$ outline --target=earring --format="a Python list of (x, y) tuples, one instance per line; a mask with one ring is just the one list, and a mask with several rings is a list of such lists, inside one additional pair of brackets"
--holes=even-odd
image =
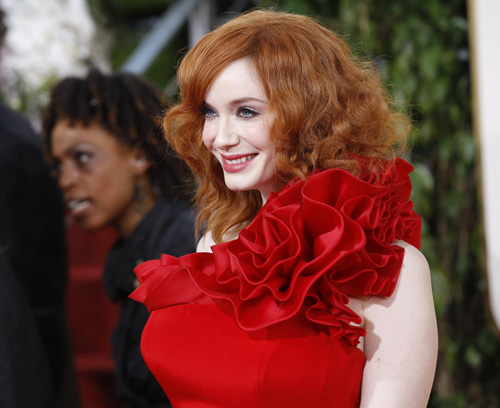
[(143, 213), (143, 205), (145, 198), (145, 192), (144, 183), (141, 181), (137, 181), (135, 188), (134, 200), (136, 203), (135, 211), (138, 213)]

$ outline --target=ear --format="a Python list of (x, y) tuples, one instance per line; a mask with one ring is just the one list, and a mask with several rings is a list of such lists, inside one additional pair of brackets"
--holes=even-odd
[(146, 173), (150, 166), (150, 164), (147, 159), (146, 156), (142, 150), (137, 148), (133, 150), (131, 158), (133, 168), (137, 175), (143, 175)]

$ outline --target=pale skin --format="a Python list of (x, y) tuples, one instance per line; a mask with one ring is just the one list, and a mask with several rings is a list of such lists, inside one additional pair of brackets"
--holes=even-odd
[[(405, 249), (404, 259), (397, 285), (391, 297), (385, 298), (370, 296), (349, 299), (349, 307), (361, 317), (366, 334), (358, 346), (367, 357), (363, 375), (360, 408), (423, 408), (427, 405), (434, 377), (437, 357), (437, 327), (433, 301), (429, 266), (420, 251), (403, 240), (393, 243)], [(271, 191), (278, 192), (285, 184), (272, 174), (273, 164), (273, 149), (269, 133), (269, 126), (273, 116), (267, 109), (268, 100), (252, 65), (245, 58), (228, 65), (209, 88), (206, 98), (205, 125), (203, 133), (203, 140), (207, 148), (217, 157), (225, 172), (226, 183), (231, 190), (259, 190), (265, 203)], [(210, 231), (198, 243), (197, 252), (211, 252), (211, 247), (215, 244)], [(226, 158), (244, 157), (250, 159), (241, 164), (231, 165)], [(226, 241), (237, 238), (232, 234), (224, 237)]]
[[(432, 386), (437, 358), (437, 326), (432, 295), (430, 272), (426, 259), (415, 247), (403, 241), (394, 243), (405, 249), (404, 260), (396, 288), (391, 297), (385, 298), (370, 296), (350, 299), (349, 307), (362, 318), (361, 326), (366, 329), (366, 334), (358, 346), (367, 357), (363, 375), (360, 408), (426, 408)], [(211, 246), (215, 244), (209, 232), (198, 243), (197, 252), (211, 252)]]

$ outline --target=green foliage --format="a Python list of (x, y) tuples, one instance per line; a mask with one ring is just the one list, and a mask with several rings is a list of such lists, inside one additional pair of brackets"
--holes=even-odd
[[(497, 389), (500, 382), (500, 340), (487, 311), (483, 235), (479, 216), (476, 147), (471, 124), (469, 54), (466, 0), (409, 0), (402, 2), (387, 0), (297, 0), (265, 1), (261, 5), (276, 5), (281, 10), (314, 16), (344, 36), (358, 56), (374, 58), (397, 106), (403, 106), (414, 122), (414, 129), (409, 140), (411, 151), (409, 155), (415, 168), (412, 177), (414, 206), (423, 219), (422, 249), (431, 267), (440, 338), (438, 368), (429, 407), (449, 408), (487, 408), (500, 406), (500, 395)], [(149, 78), (164, 85), (177, 57), (176, 50), (185, 47), (181, 37), (146, 74)], [(120, 46), (126, 46), (124, 51), (114, 47), (113, 67), (119, 67), (139, 40), (132, 34), (127, 40), (127, 31), (141, 30), (128, 21), (118, 36)], [(107, 0), (90, 0), (95, 4), (105, 4)], [(116, 6), (119, 1), (107, 1)], [(124, 12), (118, 16), (131, 16)], [(151, 0), (145, 3), (161, 3)]]
[(404, 2), (365, 0), (285, 0), (277, 3), (282, 10), (318, 16), (324, 24), (342, 33), (356, 52), (364, 58), (366, 49), (377, 62), (383, 78), (388, 85), (397, 104), (403, 104), (415, 123), (411, 139), (411, 160), (415, 168), (411, 178), (414, 186), (413, 197), (416, 209), (423, 218), (422, 252), (426, 255), (432, 270), (432, 278), (440, 340), (438, 369), (429, 407), (500, 407), (498, 388), (500, 381), (500, 343), (498, 334), (488, 314), (484, 265), (484, 247), (478, 200), (478, 169), (476, 147), (471, 124), (469, 54), (466, 0), (408, 0)]
[(0, 89), (0, 99), (17, 111), (20, 112), (28, 118), (37, 130), (40, 123), (40, 116), (48, 102), (49, 93), (58, 80), (55, 76), (48, 77), (40, 87), (36, 89), (30, 86), (28, 86), (21, 76), (15, 74), (13, 82), (8, 86), (4, 86), (4, 89)]
[[(170, 0), (149, 0), (145, 1), (129, 0), (88, 0), (91, 11), (95, 19), (111, 33), (112, 38), (109, 56), (112, 70), (119, 70), (125, 62), (131, 55), (161, 15), (168, 10), (168, 6), (174, 1)], [(175, 67), (180, 55), (180, 51), (186, 48), (187, 37), (186, 26), (184, 26), (165, 47), (144, 74), (149, 80), (163, 89), (175, 75)]]
[(171, 0), (143, 0), (139, 1), (135, 0), (88, 0), (90, 8), (101, 18), (103, 17), (111, 23), (118, 20), (132, 20), (140, 18), (144, 18), (154, 16), (163, 13), (172, 2)]
[[(114, 43), (110, 50), (110, 58), (113, 71), (117, 69), (118, 71), (139, 44), (141, 39), (146, 35), (151, 26), (143, 20), (127, 22), (127, 24), (115, 22), (113, 26), (113, 35), (115, 39)], [(181, 29), (179, 33), (175, 35), (172, 41), (166, 46), (148, 69), (145, 75), (148, 79), (160, 87), (164, 87), (175, 74), (175, 66), (181, 52), (186, 46), (185, 40), (187, 36), (185, 29)]]
[(343, 0), (338, 3), (338, 15), (331, 18), (342, 30), (368, 47), (373, 56), (385, 61), (380, 65), (383, 77), (391, 86), (397, 100), (405, 102), (414, 121), (417, 132), (412, 141), (412, 160), (415, 165), (413, 200), (424, 221), (422, 249), (431, 266), (440, 336), (440, 347), (438, 368), (431, 406), (448, 407), (485, 407), (500, 406), (500, 397), (495, 387), (500, 383), (500, 342), (487, 312), (483, 263), (484, 255), (478, 205), (476, 149), (471, 127), (470, 89), (468, 32), (465, 1), (411, 0), (403, 2), (381, 1), (351, 1)]

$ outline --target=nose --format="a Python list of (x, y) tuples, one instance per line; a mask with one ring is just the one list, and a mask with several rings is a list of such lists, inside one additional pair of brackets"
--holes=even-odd
[(61, 163), (60, 167), (58, 179), (58, 184), (61, 190), (63, 191), (67, 190), (75, 184), (77, 177), (77, 170), (72, 166), (67, 164), (63, 166)]
[(238, 127), (230, 117), (221, 116), (218, 121), (214, 142), (214, 147), (220, 150), (226, 150), (238, 144), (239, 140), (238, 133)]

